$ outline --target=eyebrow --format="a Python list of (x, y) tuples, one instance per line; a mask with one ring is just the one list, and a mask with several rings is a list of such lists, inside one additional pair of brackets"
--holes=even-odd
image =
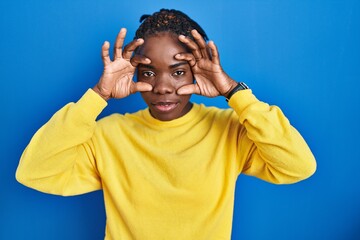
[(169, 68), (172, 69), (176, 68), (180, 66), (188, 64), (188, 62), (184, 61), (182, 62), (181, 62), (174, 64), (170, 65)]
[[(168, 68), (172, 69), (176, 68), (180, 66), (188, 64), (188, 62), (184, 61), (182, 62), (176, 63), (168, 66), (170, 67)], [(139, 64), (139, 68), (140, 67), (151, 69), (155, 69), (155, 67), (153, 65), (149, 64)]]

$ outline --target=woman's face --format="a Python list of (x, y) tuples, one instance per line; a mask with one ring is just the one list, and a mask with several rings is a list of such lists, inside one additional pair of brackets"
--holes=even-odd
[(152, 91), (140, 93), (148, 106), (151, 114), (155, 118), (164, 121), (169, 121), (181, 117), (191, 110), (192, 105), (189, 101), (191, 95), (178, 95), (177, 91), (180, 87), (193, 83), (193, 75), (188, 62), (176, 60), (174, 56), (179, 53), (187, 52), (186, 48), (182, 45), (178, 39), (169, 33), (161, 33), (157, 35), (147, 38), (142, 46), (141, 45), (136, 53), (151, 59), (151, 64), (140, 64), (137, 69), (137, 75), (138, 81), (151, 84), (153, 87)]

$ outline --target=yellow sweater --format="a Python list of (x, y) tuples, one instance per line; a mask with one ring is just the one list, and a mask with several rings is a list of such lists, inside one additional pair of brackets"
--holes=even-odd
[(131, 114), (114, 114), (96, 122), (96, 119), (107, 103), (94, 92), (90, 88), (77, 103), (70, 103), (57, 112), (34, 136), (22, 155), (16, 174), (17, 180), (25, 185), (43, 192), (68, 196), (103, 189), (107, 219), (105, 239), (136, 239), (140, 240), (181, 239), (207, 240), (216, 239), (230, 239), (232, 222), (235, 183), (239, 174), (243, 173), (255, 176), (270, 182), (280, 184), (296, 182), (305, 179), (314, 173), (316, 166), (314, 157), (300, 134), (294, 129), (278, 107), (272, 106), (257, 100), (250, 90), (241, 91), (235, 94), (228, 103), (233, 109), (221, 110), (217, 108), (194, 104), (190, 112), (184, 116), (172, 121), (165, 122), (154, 119), (147, 109)]

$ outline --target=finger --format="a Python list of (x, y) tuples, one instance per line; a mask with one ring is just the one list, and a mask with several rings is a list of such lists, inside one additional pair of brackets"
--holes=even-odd
[(136, 48), (144, 43), (144, 40), (140, 38), (138, 39), (137, 39), (133, 41), (126, 46), (125, 46), (124, 50), (123, 55), (122, 57), (127, 60), (130, 60), (131, 57)]
[(122, 56), (122, 49), (126, 35), (127, 30), (125, 28), (121, 28), (121, 29), (117, 36), (114, 48), (114, 59), (121, 58)]
[(180, 53), (175, 55), (175, 59), (180, 60), (184, 60), (188, 62), (190, 66), (190, 67), (194, 67), (196, 65), (196, 61), (193, 55), (194, 54), (188, 53)]
[(196, 60), (200, 60), (202, 57), (202, 55), (199, 49), (199, 47), (194, 41), (189, 38), (185, 37), (184, 35), (180, 35), (178, 39), (183, 43), (190, 49)]
[(208, 45), (211, 51), (212, 62), (216, 64), (220, 65), (220, 59), (218, 50), (214, 42), (213, 41), (209, 41)]
[(102, 46), (102, 58), (104, 65), (105, 66), (109, 64), (110, 64), (111, 60), (110, 61), (109, 53), (110, 43), (107, 41), (106, 40)]
[(190, 85), (185, 85), (181, 87), (177, 90), (177, 94), (182, 95), (199, 94), (197, 95), (201, 94), (201, 92), (197, 84), (188, 84)]
[(131, 61), (132, 66), (136, 67), (140, 64), (150, 64), (151, 62), (151, 60), (150, 59), (140, 55), (135, 55), (135, 56), (131, 58), (130, 63)]
[(132, 93), (139, 92), (145, 92), (152, 91), (152, 87), (153, 88), (151, 84), (143, 82), (134, 82), (134, 85), (133, 83), (131, 91)]
[(207, 46), (205, 41), (203, 37), (199, 34), (197, 30), (193, 29), (191, 32), (191, 33), (194, 38), (200, 49), (200, 51), (203, 57), (208, 58), (209, 58), (209, 55)]

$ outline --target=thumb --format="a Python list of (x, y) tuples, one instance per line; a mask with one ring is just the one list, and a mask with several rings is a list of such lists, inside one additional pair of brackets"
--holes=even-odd
[(133, 93), (138, 92), (144, 92), (151, 91), (153, 87), (149, 84), (144, 82), (135, 82), (135, 85), (134, 83), (132, 91)]
[(177, 90), (177, 94), (182, 95), (198, 94), (202, 93), (201, 92), (197, 84), (188, 84), (190, 85), (185, 85), (181, 87)]

